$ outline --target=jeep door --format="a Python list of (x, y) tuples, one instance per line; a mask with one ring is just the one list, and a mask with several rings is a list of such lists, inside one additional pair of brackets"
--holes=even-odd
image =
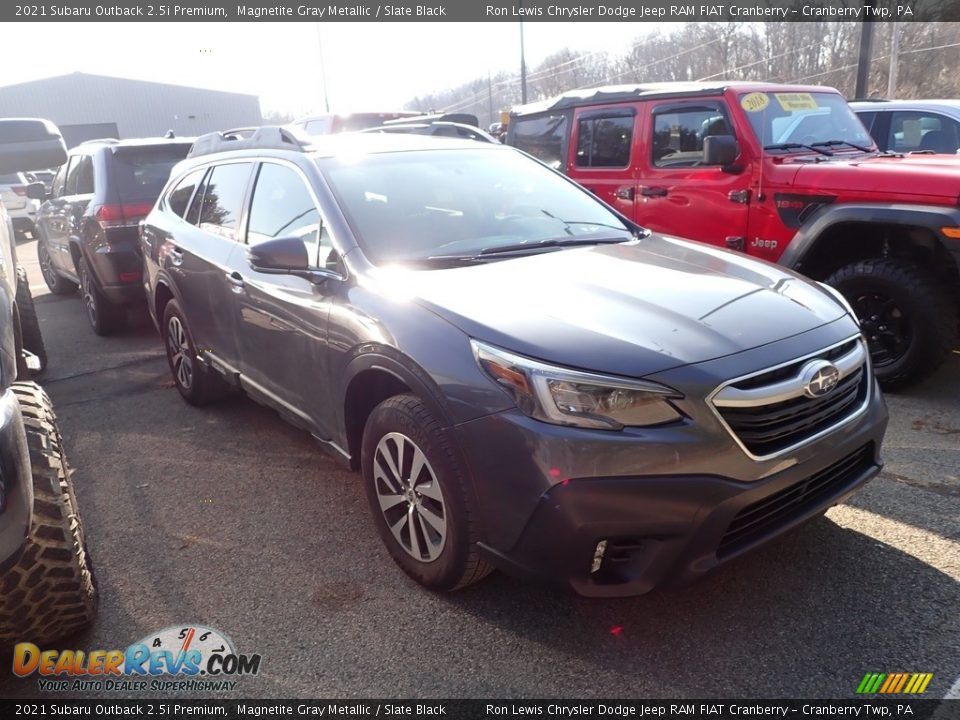
[[(232, 276), (231, 257), (235, 254), (242, 255), (241, 218), (255, 163), (251, 161), (223, 162), (211, 167), (194, 193), (185, 217), (186, 223), (176, 223), (172, 231), (156, 239), (159, 261), (175, 283), (198, 354), (228, 370), (237, 368), (239, 363), (234, 296), (236, 285)], [(195, 176), (190, 175), (183, 182), (196, 182)]]
[[(269, 274), (253, 270), (244, 252), (232, 257), (233, 298), (237, 311), (240, 372), (246, 386), (265, 395), (270, 402), (295, 417), (296, 421), (322, 437), (328, 438), (330, 398), (328, 381), (327, 326), (332, 297), (341, 284), (335, 280), (316, 282), (292, 274)], [(247, 248), (268, 240), (282, 238), (300, 238), (306, 247), (310, 266), (340, 272), (342, 266), (318, 207), (318, 200), (304, 172), (293, 163), (272, 160), (261, 163), (257, 171), (248, 210), (244, 242)]]
[[(692, 98), (688, 100), (668, 99), (646, 103), (647, 124), (644, 130), (643, 149), (636, 163), (638, 174), (637, 202), (634, 217), (636, 222), (653, 230), (719, 246), (745, 251), (749, 204), (751, 197), (749, 163), (742, 162), (726, 167), (705, 164), (703, 153), (704, 139), (711, 135), (735, 135), (726, 103), (719, 99)], [(747, 152), (741, 142), (740, 153)]]
[(628, 217), (634, 217), (636, 201), (636, 163), (639, 152), (637, 140), (642, 123), (640, 109), (643, 103), (634, 103), (576, 109), (574, 117), (566, 174), (609, 205)]
[(91, 154), (75, 154), (70, 157), (68, 163), (62, 167), (55, 178), (52, 197), (45, 201), (38, 212), (36, 223), (38, 227), (41, 242), (45, 243), (48, 254), (57, 271), (71, 278), (77, 278), (77, 273), (70, 251), (70, 237), (78, 237), (80, 219), (86, 211), (94, 193), (94, 160)]

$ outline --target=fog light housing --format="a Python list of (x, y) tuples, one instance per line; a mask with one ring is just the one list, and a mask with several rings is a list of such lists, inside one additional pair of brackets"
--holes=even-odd
[(604, 556), (607, 546), (607, 540), (601, 540), (596, 546), (591, 565), (591, 574), (598, 572), (601, 568)]

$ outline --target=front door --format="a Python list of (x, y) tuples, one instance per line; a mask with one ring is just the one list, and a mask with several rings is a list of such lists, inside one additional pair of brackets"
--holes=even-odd
[(79, 220), (86, 211), (94, 192), (94, 169), (92, 156), (79, 154), (71, 157), (68, 164), (59, 171), (53, 189), (53, 196), (41, 205), (36, 223), (49, 258), (56, 270), (72, 278), (76, 278), (77, 274), (70, 251), (70, 238), (79, 236)]
[(687, 100), (671, 100), (647, 103), (648, 124), (642, 145), (644, 150), (637, 164), (638, 172), (637, 202), (634, 218), (639, 224), (656, 231), (732, 249), (746, 250), (748, 211), (751, 198), (749, 163), (745, 162), (742, 154), (747, 151), (741, 142), (741, 157), (734, 166), (726, 167), (705, 165), (703, 154), (704, 139), (712, 135), (734, 135), (724, 101)]

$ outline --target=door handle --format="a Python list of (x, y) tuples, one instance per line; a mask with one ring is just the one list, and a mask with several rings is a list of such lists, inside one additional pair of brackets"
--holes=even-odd
[(181, 249), (175, 246), (174, 246), (169, 249), (168, 253), (171, 259), (171, 263), (175, 266), (180, 266), (183, 261), (183, 254)]
[(227, 279), (230, 284), (233, 291), (238, 293), (243, 291), (244, 285), (244, 280), (239, 272), (233, 271), (226, 274)]
[(667, 188), (656, 186), (641, 186), (641, 194), (646, 197), (663, 197), (667, 196), (668, 192)]
[(634, 186), (624, 186), (619, 188), (615, 191), (615, 195), (617, 199), (628, 201), (631, 201), (635, 199), (635, 190)]

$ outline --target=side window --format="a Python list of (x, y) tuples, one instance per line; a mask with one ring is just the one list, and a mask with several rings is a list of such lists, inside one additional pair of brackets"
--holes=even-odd
[(64, 184), (67, 173), (68, 163), (64, 163), (57, 171), (52, 183), (52, 197), (58, 197), (64, 194)]
[(304, 129), (307, 134), (314, 135), (321, 135), (330, 133), (332, 124), (332, 118), (324, 118), (320, 119), (307, 121), (304, 125)]
[(858, 118), (869, 132), (872, 132), (873, 124), (878, 113), (871, 111), (858, 111), (856, 114)]
[(654, 114), (652, 146), (652, 159), (655, 167), (688, 167), (702, 165), (704, 138), (714, 135), (734, 135), (729, 124), (718, 108), (691, 107), (690, 109), (672, 109)]
[(953, 154), (957, 152), (960, 142), (958, 123), (950, 118), (936, 113), (912, 111), (897, 111), (892, 113), (887, 145), (889, 150), (900, 152), (925, 151)]
[(247, 234), (247, 244), (254, 245), (270, 239), (285, 237), (299, 237), (306, 244), (311, 265), (317, 264), (317, 249), (320, 243), (321, 219), (312, 197), (301, 175), (290, 167), (271, 163), (264, 163), (259, 171), (252, 199)]
[(167, 203), (171, 210), (177, 215), (182, 218), (186, 217), (188, 206), (196, 188), (200, 183), (206, 170), (200, 169), (192, 172), (185, 176), (169, 194), (167, 198)]
[[(198, 207), (198, 216), (195, 223), (202, 229), (236, 240), (235, 232), (237, 228), (250, 175), (252, 163), (234, 163), (215, 166), (208, 175), (204, 185), (204, 191)], [(191, 215), (196, 204), (195, 201), (191, 207)]]
[(93, 190), (93, 164), (92, 157), (87, 155), (78, 155), (71, 158), (66, 176), (64, 195), (92, 194)]
[(512, 121), (511, 135), (513, 145), (535, 157), (545, 164), (555, 169), (560, 169), (563, 164), (565, 142), (568, 128), (567, 118), (563, 115), (538, 116), (540, 117), (517, 118)]
[(578, 167), (616, 167), (621, 168), (629, 166), (634, 122), (633, 112), (627, 115), (620, 111), (613, 115), (592, 114), (586, 117), (582, 115), (578, 118), (577, 144), (575, 163)]

